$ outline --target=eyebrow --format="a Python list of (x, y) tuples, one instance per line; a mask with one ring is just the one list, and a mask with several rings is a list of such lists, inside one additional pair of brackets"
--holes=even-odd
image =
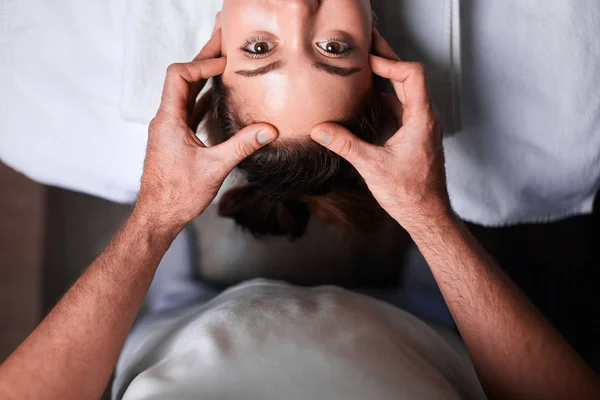
[(330, 74), (345, 77), (355, 74), (363, 70), (359, 67), (350, 68), (346, 68), (333, 66), (322, 62), (318, 62), (312, 65), (316, 68)]
[(267, 74), (271, 72), (282, 68), (286, 64), (280, 60), (267, 65), (257, 69), (251, 70), (243, 70), (235, 71), (236, 74), (247, 77), (254, 77)]
[[(345, 77), (350, 76), (363, 70), (359, 67), (350, 68), (346, 68), (333, 66), (325, 63), (317, 62), (312, 66), (317, 69), (325, 72), (329, 74), (334, 75)], [(246, 77), (254, 77), (264, 75), (274, 71), (282, 68), (286, 64), (280, 60), (267, 65), (257, 69), (249, 70), (243, 70), (235, 71), (236, 74)]]

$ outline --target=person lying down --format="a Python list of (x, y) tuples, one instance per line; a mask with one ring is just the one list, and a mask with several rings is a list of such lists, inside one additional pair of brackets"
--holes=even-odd
[[(243, 179), (222, 192), (218, 205), (209, 210), (194, 223), (199, 235), (199, 269), (203, 278), (220, 283), (229, 284), (257, 276), (284, 279), (303, 284), (332, 283), (351, 285), (360, 282), (396, 282), (399, 262), (409, 238), (381, 209), (354, 168), (340, 157), (309, 140), (312, 126), (328, 121), (340, 123), (368, 142), (382, 144), (397, 129), (397, 123), (383, 103), (379, 93), (383, 81), (373, 75), (369, 63), (374, 15), (368, 0), (308, 2), (296, 7), (282, 2), (225, 0), (220, 18), (222, 50), (228, 61), (225, 73), (213, 80), (212, 108), (200, 129), (208, 138), (210, 144), (222, 143), (242, 128), (258, 121), (270, 123), (280, 131), (280, 139), (252, 155), (237, 168)], [(230, 252), (230, 248), (246, 248), (244, 252)]]
[[(312, 140), (354, 164), (381, 208), (407, 230), (426, 259), (468, 349), (469, 359), (432, 327), (397, 306), (336, 287), (304, 288), (270, 280), (250, 281), (231, 288), (216, 296), (210, 295), (144, 316), (129, 332), (151, 284), (162, 272), (173, 272), (179, 266), (168, 257), (186, 225), (205, 211), (232, 170), (255, 152), (277, 152), (294, 142), (281, 121), (278, 129), (264, 121), (249, 125), (218, 146), (203, 146), (190, 127), (197, 96), (208, 79), (222, 74), (233, 106), (244, 108), (235, 97), (240, 83), (228, 83), (228, 79), (256, 79), (222, 55), (221, 42), (221, 30), (217, 30), (194, 62), (172, 65), (167, 72), (160, 108), (148, 131), (148, 143), (140, 192), (132, 213), (110, 243), (37, 328), (0, 367), (0, 398), (5, 399), (100, 399), (117, 363), (112, 399), (135, 400), (166, 399), (332, 399), (484, 399), (487, 393), (490, 399), (600, 399), (600, 382), (595, 374), (483, 250), (451, 208), (446, 182), (441, 129), (430, 104), (423, 66), (398, 60), (381, 36), (372, 32), (378, 55), (369, 55), (369, 64), (352, 65), (352, 52), (344, 62), (316, 52), (312, 45), (332, 33), (309, 21), (324, 21), (338, 10), (344, 15), (353, 4), (354, 14), (368, 20), (368, 1), (308, 0), (225, 1), (223, 24), (232, 16), (244, 5), (239, 26), (261, 22), (266, 32), (246, 34), (283, 37), (287, 28), (305, 34), (276, 42), (284, 56), (287, 43), (300, 54), (286, 59), (280, 70), (299, 64), (319, 72), (309, 61), (330, 63), (336, 68), (370, 68), (378, 75), (391, 81), (396, 91), (394, 113), (403, 126), (381, 147), (360, 139), (342, 125), (319, 119), (347, 121), (350, 114), (331, 115), (302, 103), (298, 107), (321, 115), (306, 126)], [(295, 188), (282, 180), (275, 195), (288, 196)], [(349, 47), (359, 48), (361, 40), (340, 32), (335, 35), (349, 38)], [(275, 79), (272, 95), (277, 97), (277, 70), (261, 76)], [(309, 140), (297, 134), (296, 143), (311, 149)], [(243, 113), (238, 117), (244, 124), (252, 122)], [(200, 101), (199, 113), (207, 112), (207, 105)], [(300, 82), (309, 86), (315, 77)], [(274, 195), (266, 181), (267, 195)], [(298, 181), (310, 179), (300, 174)]]
[[(118, 364), (113, 397), (131, 400), (149, 398), (346, 399), (397, 398), (400, 393), (407, 398), (479, 399), (485, 397), (463, 346), (452, 347), (424, 322), (396, 307), (334, 287), (304, 288), (260, 279), (235, 286), (204, 303), (180, 305), (146, 317), (131, 334)], [(373, 14), (368, 0), (332, 0), (320, 2), (286, 2), (225, 0), (220, 20), (222, 31), (222, 53), (227, 56), (226, 72), (214, 79), (205, 129), (213, 146), (227, 141), (246, 126), (265, 121), (279, 129), (279, 139), (248, 156), (238, 167), (245, 179), (242, 185), (230, 187), (220, 198), (219, 214), (231, 218), (259, 241), (271, 235), (293, 244), (305, 235), (312, 214), (343, 238), (385, 231), (381, 228), (387, 216), (354, 168), (342, 158), (311, 139), (311, 129), (322, 122), (335, 121), (370, 143), (381, 144), (393, 133), (395, 121), (384, 108), (369, 62), (372, 45)], [(165, 258), (158, 275), (168, 268), (169, 258)], [(305, 263), (300, 274), (311, 273)], [(294, 281), (307, 282), (299, 275)]]

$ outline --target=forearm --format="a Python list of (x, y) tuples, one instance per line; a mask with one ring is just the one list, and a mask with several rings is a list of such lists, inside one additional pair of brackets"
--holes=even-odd
[(134, 213), (126, 222), (112, 241), (39, 326), (6, 362), (0, 366), (0, 398), (7, 399), (88, 399), (100, 398), (109, 380), (124, 342), (151, 282), (159, 262), (177, 233), (175, 229), (152, 226), (148, 220)]
[(593, 372), (562, 338), (533, 305), (499, 268), (475, 240), (461, 221), (452, 214), (430, 219), (427, 224), (423, 224), (410, 230), (414, 240), (426, 259), (450, 309), (466, 344), (480, 378), (487, 391), (500, 397), (533, 399), (600, 398), (598, 381)]

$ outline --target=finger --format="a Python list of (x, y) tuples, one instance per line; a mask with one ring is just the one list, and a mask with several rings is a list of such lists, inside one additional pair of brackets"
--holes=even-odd
[[(379, 56), (385, 58), (396, 61), (400, 61), (399, 57), (388, 42), (383, 38), (377, 29), (373, 29), (373, 44), (374, 54)], [(392, 85), (397, 93), (404, 93), (403, 83), (396, 82), (392, 81)]]
[(391, 80), (394, 85), (397, 95), (404, 109), (404, 117), (411, 117), (429, 111), (430, 103), (424, 65), (417, 63), (413, 63), (391, 60), (372, 55), (370, 57), (372, 71), (377, 75)]
[(311, 133), (311, 138), (318, 143), (342, 157), (352, 164), (360, 173), (368, 168), (369, 163), (374, 159), (378, 150), (377, 146), (365, 142), (353, 134), (347, 129), (339, 124), (331, 123), (324, 123), (316, 126)]
[(224, 160), (224, 165), (231, 170), (237, 166), (241, 162), (259, 149), (272, 142), (278, 138), (278, 131), (272, 126), (268, 124), (262, 123), (250, 125), (240, 131), (230, 139), (216, 146), (210, 148), (210, 151), (216, 154), (220, 160)]
[[(211, 38), (198, 55), (194, 58), (193, 62), (198, 61), (211, 59), (221, 57), (221, 47), (222, 45), (220, 28), (215, 25), (215, 29)], [(188, 114), (193, 114), (197, 98), (205, 84), (205, 80), (200, 82), (195, 82), (190, 85), (190, 93), (188, 99)]]
[(192, 95), (192, 84), (197, 84), (200, 90), (205, 84), (207, 79), (220, 75), (225, 71), (226, 63), (226, 58), (217, 58), (185, 63), (173, 64), (168, 68), (160, 106), (159, 112), (173, 118), (178, 118), (188, 122), (189, 111), (188, 106), (189, 100)]
[(373, 46), (374, 54), (379, 56), (393, 60), (399, 61), (400, 59), (396, 53), (386, 40), (382, 37), (378, 30), (374, 28), (373, 31)]

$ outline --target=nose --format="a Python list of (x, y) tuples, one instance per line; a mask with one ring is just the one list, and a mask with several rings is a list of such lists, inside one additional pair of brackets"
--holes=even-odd
[(279, 7), (285, 7), (287, 12), (293, 14), (297, 16), (301, 16), (305, 17), (314, 16), (317, 12), (319, 8), (321, 0), (275, 0), (278, 4)]
[(308, 46), (312, 29), (311, 27), (320, 5), (321, 0), (274, 0), (279, 10), (279, 19), (280, 32), (288, 50), (296, 53), (308, 50)]
[(293, 8), (297, 9), (299, 11), (305, 11), (311, 14), (316, 13), (319, 7), (321, 0), (279, 0), (280, 2), (288, 5)]

